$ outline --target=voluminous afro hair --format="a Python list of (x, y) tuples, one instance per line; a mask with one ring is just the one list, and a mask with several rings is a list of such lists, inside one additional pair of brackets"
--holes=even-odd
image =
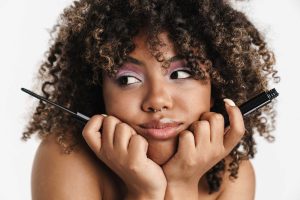
[[(157, 36), (164, 31), (168, 33), (168, 37), (173, 43), (178, 54), (185, 58), (196, 79), (206, 79), (205, 73), (200, 67), (200, 63), (206, 65), (211, 79), (214, 104), (212, 111), (225, 113), (223, 98), (229, 97), (239, 105), (262, 91), (267, 90), (271, 79), (275, 82), (279, 82), (277, 72), (273, 67), (275, 60), (273, 54), (267, 47), (262, 35), (247, 18), (244, 14), (232, 8), (230, 4), (221, 0), (83, 0), (74, 2), (70, 7), (65, 9), (58, 22), (53, 28), (50, 48), (46, 54), (46, 58), (40, 67), (38, 78), (42, 82), (41, 87), (42, 92), (45, 97), (72, 110), (81, 112), (89, 116), (105, 112), (105, 108), (102, 95), (102, 73), (106, 72), (113, 77), (128, 55), (135, 47), (132, 39), (143, 29), (147, 30), (149, 49), (160, 63), (164, 60), (157, 47), (163, 45)], [(43, 138), (50, 134), (55, 134), (59, 143), (66, 153), (70, 153), (78, 143), (84, 143), (81, 134), (83, 126), (66, 113), (50, 105), (40, 101), (23, 135), (23, 140), (27, 139), (36, 132)], [(274, 101), (245, 119), (246, 132), (241, 142), (229, 153), (233, 160), (229, 164), (230, 178), (237, 178), (240, 160), (252, 158), (256, 152), (253, 134), (258, 133), (269, 141), (273, 141), (274, 137), (269, 133), (275, 129), (275, 118)], [(225, 171), (225, 163), (224, 158), (206, 173), (206, 179), (211, 192), (219, 191), (222, 179), (220, 173)]]

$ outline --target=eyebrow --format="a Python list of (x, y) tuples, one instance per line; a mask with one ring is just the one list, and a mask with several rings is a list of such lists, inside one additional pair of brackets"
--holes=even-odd
[[(145, 66), (145, 63), (137, 59), (130, 56), (127, 56), (125, 62), (130, 62), (137, 65)], [(172, 63), (170, 62), (174, 62), (178, 60), (182, 60), (183, 58), (183, 57), (179, 55), (176, 55), (172, 57), (166, 60), (166, 61)]]

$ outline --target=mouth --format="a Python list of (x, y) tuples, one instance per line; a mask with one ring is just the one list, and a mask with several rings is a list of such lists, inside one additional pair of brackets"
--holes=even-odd
[(150, 139), (161, 140), (166, 140), (174, 137), (179, 133), (182, 123), (175, 122), (169, 123), (153, 123), (152, 121), (152, 123), (139, 126), (140, 127), (140, 131), (142, 135)]

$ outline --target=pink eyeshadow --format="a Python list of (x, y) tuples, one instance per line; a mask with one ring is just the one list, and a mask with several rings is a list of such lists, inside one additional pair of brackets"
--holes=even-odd
[(181, 68), (187, 68), (186, 65), (186, 61), (182, 60), (180, 60), (178, 61), (172, 62), (170, 65), (169, 71), (173, 71), (174, 69)]
[[(121, 66), (118, 71), (117, 76), (118, 77), (124, 74), (127, 74), (134, 73), (138, 75), (142, 74), (143, 69), (141, 68), (143, 67), (135, 66), (132, 64), (125, 63), (125, 64)], [(182, 60), (179, 60), (171, 63), (169, 68), (169, 72), (171, 72), (175, 69), (180, 68), (186, 68), (186, 61)]]
[(136, 67), (128, 64), (124, 64), (118, 71), (117, 76), (119, 76), (126, 73), (130, 73), (132, 72), (138, 74), (142, 73), (141, 72), (140, 68), (139, 70), (138, 68), (140, 67)]

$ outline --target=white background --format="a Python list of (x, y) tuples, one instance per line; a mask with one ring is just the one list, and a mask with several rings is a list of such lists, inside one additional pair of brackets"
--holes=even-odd
[[(59, 14), (72, 0), (0, 0), (0, 90), (1, 94), (0, 103), (0, 125), (1, 130), (0, 149), (0, 200), (17, 199), (27, 200), (31, 199), (30, 190), (30, 184), (31, 166), (38, 143), (38, 139), (34, 137), (26, 143), (20, 140), (21, 133), (28, 119), (30, 111), (37, 101), (20, 91), (21, 87), (31, 88), (40, 62), (48, 46), (49, 35), (47, 30), (53, 26)], [(300, 0), (252, 0), (237, 4), (239, 9), (243, 9), (258, 28), (263, 31), (271, 49), (273, 49), (277, 58), (277, 67), (282, 80), (276, 87), (280, 94), (278, 98), (278, 120), (277, 129), (274, 133), (277, 140), (273, 143), (269, 143), (260, 137), (256, 137), (258, 152), (253, 162), (256, 173), (256, 200), (263, 200), (269, 199), (278, 200), (300, 200), (300, 163), (299, 159), (300, 147), (299, 143), (300, 137), (299, 126), (300, 120), (299, 97), (299, 82), (300, 66), (298, 61), (300, 57)]]

